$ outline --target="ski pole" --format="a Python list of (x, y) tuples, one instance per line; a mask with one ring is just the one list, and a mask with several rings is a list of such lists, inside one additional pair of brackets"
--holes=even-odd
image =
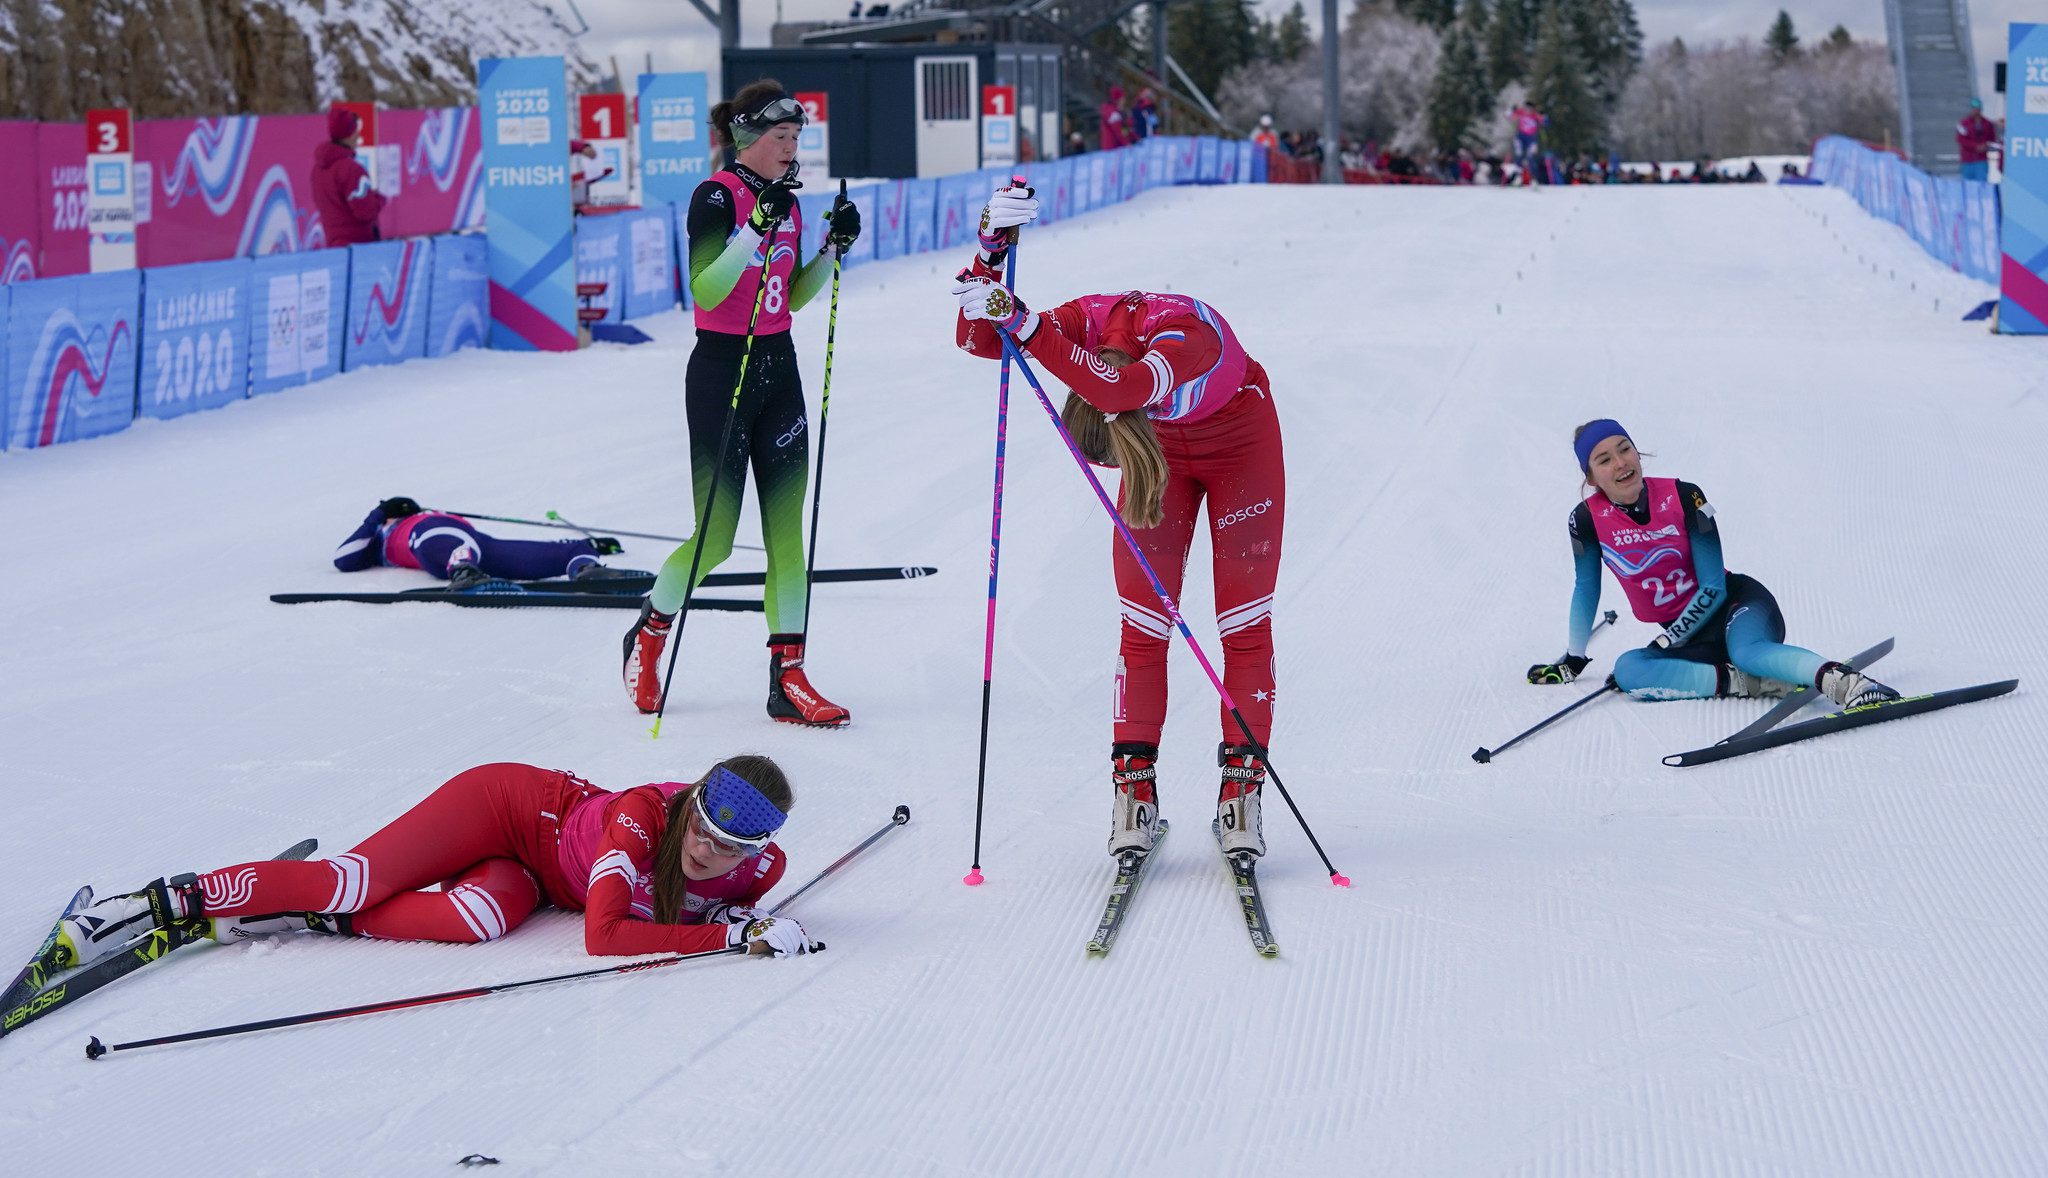
[(1219, 695), (1225, 707), (1267, 771), (1296, 820), (1308, 838), (1336, 886), (1350, 887), (1350, 880), (1338, 871), (1323, 848), (1269, 758), (1267, 746), (1255, 736), (1247, 720), (1189, 629), (1173, 599), (1076, 444), (1035, 373), (1007, 332), (998, 331), (999, 338), (1041, 403), (1116, 528), (1125, 545), (1146, 576), (1152, 588)]
[[(997, 606), (998, 577), (1006, 448), (1007, 416), (1011, 370), (1010, 353), (1006, 350), (1001, 362), (996, 433), (988, 592), (986, 612), (983, 691), (981, 709), (975, 816), (973, 862), (962, 882), (969, 886), (977, 886), (984, 882), (980, 862), (992, 690), (992, 672)], [(1014, 291), (1018, 242), (1014, 237), (1009, 246), (1004, 283), (1006, 289)], [(1024, 177), (1013, 177), (1012, 186), (1023, 184)]]
[[(816, 565), (817, 541), (828, 425), (830, 392), (835, 346), (842, 258), (836, 251), (833, 261), (826, 353), (822, 384), (818, 431), (817, 475), (813, 489), (808, 553), (806, 563), (804, 626), (806, 641), (810, 622), (811, 592)], [(843, 178), (832, 212), (837, 213), (848, 203), (846, 182)]]
[[(583, 527), (566, 522), (555, 512), (548, 512), (550, 519), (541, 520), (503, 516), (485, 513), (436, 508), (437, 512), (461, 516), (468, 519), (550, 528), (573, 530), (589, 534)], [(610, 528), (597, 528), (589, 530), (616, 537), (647, 539), (677, 543), (687, 543), (690, 538)], [(735, 547), (758, 550), (757, 546), (735, 544)]]
[[(750, 315), (737, 377), (724, 421), (703, 509), (696, 523), (689, 574), (682, 604), (676, 614), (675, 631), (672, 636), (651, 738), (658, 739), (691, 599), (694, 595), (703, 552), (703, 539), (716, 501), (755, 339), (759, 313), (765, 300), (774, 253), (775, 236), (780, 223), (771, 227), (763, 244), (763, 258), (757, 278), (758, 285)], [(741, 480), (747, 477), (742, 463)]]
[(803, 894), (840, 869), (892, 830), (907, 823), (910, 818), (910, 811), (907, 805), (898, 805), (895, 810), (889, 823), (876, 831), (832, 863), (827, 866), (795, 891), (769, 909), (771, 915), (778, 913)]
[[(1509, 748), (1592, 700), (1598, 698), (1610, 689), (1619, 690), (1611, 674), (1600, 689), (1563, 708), (1527, 730), (1492, 749), (1481, 747), (1472, 754), (1472, 760), (1484, 764), (1489, 762), (1494, 755)], [(1589, 632), (1589, 637), (1604, 627), (1614, 624), (1618, 617), (1617, 611), (1609, 609)]]
[[(474, 987), (232, 1025), (108, 1045), (94, 1035), (86, 1048), (87, 1059), (95, 1060), (113, 1052), (225, 1037), (463, 1000), (545, 984), (655, 969), (694, 960), (746, 954), (749, 947), (745, 944), (712, 950), (666, 956), (506, 983)], [(799, 896), (836, 871), (895, 827), (908, 823), (909, 814), (907, 806), (898, 805), (889, 825), (874, 833), (768, 911), (777, 914)], [(822, 943), (813, 946), (813, 952), (825, 949)]]

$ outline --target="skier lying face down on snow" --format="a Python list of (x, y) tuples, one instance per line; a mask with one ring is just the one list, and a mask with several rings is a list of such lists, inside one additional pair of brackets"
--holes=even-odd
[(600, 579), (615, 573), (598, 563), (598, 557), (623, 551), (618, 539), (606, 536), (546, 541), (506, 540), (483, 533), (461, 516), (424, 509), (410, 497), (398, 496), (381, 501), (337, 549), (332, 559), (336, 568), (346, 573), (381, 566), (417, 568), (463, 589), (493, 577), (528, 580), (566, 576), (578, 579)]
[(783, 853), (772, 840), (793, 801), (788, 779), (769, 757), (742, 754), (717, 763), (699, 782), (647, 784), (613, 794), (566, 772), (513, 763), (486, 764), (464, 771), (345, 854), (315, 861), (260, 861), (154, 882), (141, 891), (105, 899), (62, 922), (66, 964), (89, 964), (150, 930), (153, 890), (161, 912), (211, 923), (204, 935), (223, 942), (292, 931), (462, 944), (504, 936), (542, 903), (584, 912), (586, 950), (599, 956), (697, 952), (746, 944), (750, 953), (783, 956), (808, 952), (810, 942), (798, 922), (752, 909), (787, 869)]
[[(1246, 353), (1221, 313), (1192, 297), (1136, 291), (1085, 295), (1036, 315), (1000, 284), (1003, 265), (1018, 228), (1034, 219), (1038, 208), (1028, 188), (999, 189), (984, 210), (979, 254), (952, 289), (957, 303), (956, 344), (974, 356), (1000, 358), (1006, 332), (1034, 366), (1070, 388), (1062, 416), (1083, 455), (1098, 465), (1120, 467), (1119, 509), (1168, 594), (1178, 598), (1198, 517), (1207, 501), (1218, 624), (1225, 656), (1224, 681), (1260, 746), (1269, 741), (1275, 687), (1271, 616), (1279, 568), (1286, 491), (1281, 433), (1265, 369)], [(1156, 762), (1167, 702), (1166, 665), (1172, 623), (1138, 560), (1112, 535), (1113, 566), (1122, 615), (1112, 750), (1114, 801), (1111, 853), (1149, 852), (1157, 833)], [(1218, 806), (1226, 854), (1263, 854), (1258, 802), (1266, 768), (1226, 708), (1219, 707), (1221, 783)]]
[(1566, 653), (1555, 663), (1529, 667), (1527, 681), (1537, 684), (1569, 683), (1590, 663), (1585, 654), (1600, 601), (1603, 561), (1619, 582), (1637, 619), (1664, 627), (1648, 647), (1626, 652), (1616, 660), (1613, 677), (1617, 687), (1638, 699), (1657, 700), (1731, 696), (1780, 697), (1808, 683), (1840, 705), (1855, 706), (1897, 697), (1890, 687), (1806, 649), (1785, 644), (1786, 625), (1774, 596), (1757, 579), (1725, 570), (1718, 520), (1700, 488), (1686, 481), (1643, 476), (1642, 455), (1618, 421), (1597, 418), (1574, 431), (1574, 449), (1590, 492), (1570, 513), (1568, 531), (1576, 566)]

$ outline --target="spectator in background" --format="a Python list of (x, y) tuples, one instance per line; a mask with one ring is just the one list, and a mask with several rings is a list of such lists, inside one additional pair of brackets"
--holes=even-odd
[(1274, 129), (1272, 115), (1266, 114), (1261, 116), (1258, 127), (1251, 137), (1251, 141), (1256, 145), (1270, 151), (1280, 148), (1280, 140)]
[(572, 205), (580, 212), (591, 205), (590, 189), (592, 184), (610, 177), (615, 169), (609, 167), (593, 175), (589, 163), (597, 158), (598, 153), (593, 144), (581, 139), (572, 139), (569, 143)]
[(848, 18), (852, 20), (858, 20), (862, 18), (863, 14), (863, 5), (861, 0), (853, 0)]
[(1131, 142), (1128, 114), (1124, 107), (1125, 93), (1121, 86), (1112, 85), (1109, 90), (1108, 96), (1099, 108), (1100, 134), (1100, 145), (1102, 150), (1110, 150), (1122, 147)]
[(1531, 173), (1536, 156), (1539, 135), (1548, 120), (1533, 104), (1524, 102), (1512, 108), (1508, 117), (1514, 125), (1514, 161), (1522, 170), (1525, 178)]
[(316, 146), (311, 182), (313, 201), (323, 229), (326, 247), (337, 248), (382, 240), (377, 220), (387, 200), (372, 184), (368, 173), (353, 151), (360, 143), (361, 127), (359, 117), (351, 111), (337, 108), (329, 111), (327, 119), (329, 140)]
[(1134, 142), (1141, 141), (1157, 133), (1161, 121), (1154, 91), (1148, 87), (1142, 89), (1131, 111), (1131, 130)]
[(1962, 179), (1982, 182), (1988, 180), (1988, 158), (1990, 149), (1998, 144), (1998, 132), (1996, 126), (1982, 114), (1982, 99), (1972, 98), (1969, 113), (1958, 123), (1956, 137), (1961, 161), (1960, 174)]

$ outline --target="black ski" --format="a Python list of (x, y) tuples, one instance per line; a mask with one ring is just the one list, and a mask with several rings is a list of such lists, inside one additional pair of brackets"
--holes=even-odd
[(2017, 688), (2018, 680), (2014, 679), (1902, 698), (1839, 711), (1743, 739), (1665, 756), (1662, 763), (1674, 767), (1700, 765), (1773, 748), (1828, 734), (2005, 695)]
[(1148, 863), (1155, 856), (1169, 829), (1169, 822), (1160, 819), (1152, 853), (1145, 854), (1127, 853), (1119, 857), (1117, 874), (1111, 884), (1101, 919), (1087, 946), (1087, 954), (1100, 957), (1109, 952), (1123, 920), (1143, 878)]
[[(209, 938), (211, 920), (204, 917), (155, 922), (156, 927), (132, 940), (125, 948), (64, 976), (57, 981), (21, 998), (11, 997), (5, 1006), (0, 1006), (0, 1037), (18, 1029), (165, 956), (176, 949)], [(305, 839), (272, 858), (302, 860), (318, 849), (317, 839)], [(30, 970), (42, 965), (45, 970), (57, 964), (54, 957), (57, 934), (54, 929)]]
[[(395, 592), (280, 593), (269, 596), (272, 602), (282, 604), (341, 602), (377, 604), (418, 603), (444, 603), (476, 608), (550, 607), (592, 609), (640, 609), (641, 597), (634, 593), (594, 591), (578, 592), (533, 591), (511, 582), (502, 582), (467, 591), (424, 589)], [(691, 610), (758, 612), (765, 608), (762, 601), (692, 597)]]
[[(627, 593), (643, 595), (651, 589), (656, 577), (651, 572), (579, 580), (555, 579), (518, 582), (521, 586), (533, 590), (592, 594)], [(937, 573), (935, 566), (824, 569), (815, 570), (810, 579), (814, 583), (840, 583), (920, 579)], [(765, 572), (714, 572), (704, 577), (700, 585), (708, 587), (744, 587), (765, 585)]]
[[(1777, 702), (1755, 721), (1717, 743), (1724, 744), (1754, 736), (1768, 731), (1821, 696), (1811, 685), (1800, 687)], [(1890, 653), (1893, 649), (1894, 639), (1889, 638), (1845, 661), (1847, 666), (1858, 670), (1866, 669)]]
[(88, 885), (79, 889), (63, 909), (30, 961), (23, 967), (0, 995), (0, 1012), (10, 1009), (22, 999), (39, 990), (47, 980), (49, 964), (54, 961), (57, 940), (61, 933), (63, 920), (93, 902), (93, 888)]
[[(1254, 949), (1264, 958), (1278, 957), (1279, 947), (1274, 939), (1264, 908), (1255, 871), (1256, 858), (1248, 854), (1226, 855), (1224, 860), (1230, 872), (1239, 907)], [(1212, 830), (1220, 849), (1223, 837), (1220, 820), (1212, 821)]]

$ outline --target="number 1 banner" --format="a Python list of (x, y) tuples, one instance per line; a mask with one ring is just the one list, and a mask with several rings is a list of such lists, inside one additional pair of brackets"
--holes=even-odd
[(982, 87), (981, 112), (981, 166), (986, 167), (1009, 166), (1017, 163), (1017, 110), (1014, 86), (987, 85)]
[(566, 86), (562, 57), (483, 59), (478, 64), (490, 284), (491, 344), (492, 349), (567, 351), (577, 348), (572, 211), (568, 166)]

